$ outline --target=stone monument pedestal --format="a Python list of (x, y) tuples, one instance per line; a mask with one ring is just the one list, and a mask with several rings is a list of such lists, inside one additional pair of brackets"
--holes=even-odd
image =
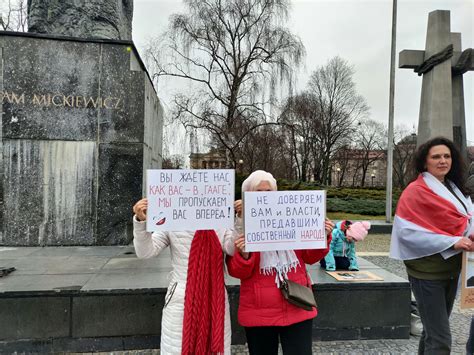
[(0, 245), (15, 246), (85, 245), (126, 245), (132, 240), (132, 204), (141, 197), (145, 169), (161, 167), (161, 144), (163, 111), (151, 81), (133, 43), (129, 41), (95, 39), (91, 40), (48, 35), (0, 32), (0, 77), (0, 167), (0, 190), (2, 203), (0, 213)]
[[(169, 247), (154, 259), (137, 259), (132, 246), (113, 247), (14, 248), (0, 252), (0, 263), (14, 267), (18, 270), (2, 279), (0, 292), (0, 353), (24, 352), (45, 354), (53, 353), (121, 351), (143, 349), (158, 349), (160, 345), (161, 317), (168, 285), (168, 275), (171, 270), (171, 258)], [(318, 316), (313, 320), (312, 340), (408, 339), (410, 331), (410, 289), (409, 282), (359, 257), (360, 271), (369, 271), (384, 279), (380, 281), (337, 281), (317, 265), (309, 266), (309, 272), (314, 283), (313, 289), (318, 305)], [(238, 279), (227, 276), (226, 281), (231, 314), (232, 344), (246, 344), (244, 328), (238, 324), (237, 316), (240, 288)]]

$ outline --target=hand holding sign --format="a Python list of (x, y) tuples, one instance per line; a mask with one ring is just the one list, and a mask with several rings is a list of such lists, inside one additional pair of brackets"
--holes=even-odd
[(145, 221), (146, 219), (146, 214), (148, 206), (148, 202), (147, 198), (146, 198), (139, 200), (133, 207), (133, 211), (138, 221)]
[(468, 238), (462, 238), (452, 246), (456, 250), (460, 250), (471, 251), (472, 244), (473, 244), (471, 240)]
[(249, 252), (245, 252), (245, 238), (243, 234), (239, 236), (239, 237), (235, 242), (235, 246), (238, 251), (239, 251), (243, 258), (247, 260), (249, 258), (250, 254)]
[(234, 208), (235, 212), (239, 218), (240, 217), (242, 216), (242, 200), (236, 200), (234, 203)]
[(326, 235), (327, 235), (331, 234), (335, 226), (333, 222), (327, 218), (325, 220), (325, 227)]

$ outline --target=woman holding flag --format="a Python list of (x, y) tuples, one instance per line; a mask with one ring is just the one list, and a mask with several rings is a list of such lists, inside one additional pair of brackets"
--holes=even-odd
[(424, 328), (419, 344), (419, 354), (449, 354), (451, 347), (451, 336), (449, 318), (455, 298), (462, 261), (462, 251), (473, 251), (474, 225), (473, 219), (474, 207), (464, 187), (464, 168), (461, 155), (451, 140), (439, 136), (426, 142), (417, 149), (414, 160), (415, 170), (418, 176), (403, 192), (398, 202), (392, 231), (390, 257), (404, 261), (412, 290), (417, 302), (422, 323)]

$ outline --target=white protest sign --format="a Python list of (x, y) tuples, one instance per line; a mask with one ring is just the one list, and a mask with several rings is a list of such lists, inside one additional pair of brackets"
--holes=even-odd
[(244, 192), (244, 218), (245, 252), (259, 251), (308, 249), (319, 249), (326, 248), (325, 218), (326, 204), (326, 191), (274, 191), (270, 192)]
[(147, 170), (147, 196), (148, 200), (147, 221), (147, 231), (169, 231), (200, 230), (224, 228), (233, 228), (234, 218), (234, 170), (227, 169), (221, 170)]

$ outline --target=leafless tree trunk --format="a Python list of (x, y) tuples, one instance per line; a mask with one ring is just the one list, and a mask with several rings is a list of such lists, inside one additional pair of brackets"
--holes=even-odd
[(313, 96), (306, 92), (288, 98), (285, 104), (279, 120), (280, 123), (291, 130), (295, 161), (296, 161), (298, 169), (299, 181), (307, 181), (312, 159), (313, 147), (316, 143), (319, 118), (319, 107)]
[(290, 4), (289, 0), (185, 0), (186, 14), (178, 14), (171, 16), (169, 30), (161, 40), (161, 46), (151, 46), (147, 52), (153, 64), (151, 71), (155, 71), (154, 77), (167, 76), (187, 80), (191, 91), (174, 96), (174, 117), (182, 122), (186, 128), (193, 127), (207, 132), (223, 147), (227, 150), (231, 166), (235, 167), (238, 159), (235, 151), (250, 132), (268, 123), (267, 107), (271, 102), (273, 95), (264, 95), (266, 90), (272, 91), (277, 83), (291, 83), (294, 70), (304, 55), (304, 47), (299, 39), (282, 26), (287, 18)]
[(363, 97), (357, 94), (353, 80), (354, 69), (347, 62), (339, 57), (334, 57), (325, 65), (320, 67), (312, 73), (308, 86), (309, 92), (314, 95), (319, 105), (320, 123), (320, 129), (319, 136), (321, 144), (321, 184), (327, 184), (330, 177), (330, 161), (334, 153), (341, 144), (342, 139), (351, 133), (350, 129), (355, 120), (364, 118), (368, 114), (369, 109)]
[(400, 126), (396, 126), (394, 133), (394, 156), (393, 163), (394, 181), (394, 185), (398, 187), (403, 188), (407, 185), (411, 177), (409, 173), (412, 162), (416, 149), (416, 141), (417, 137), (415, 133), (411, 133), (406, 127)]
[(2, 0), (2, 3), (0, 5), (0, 29), (5, 31), (26, 32), (27, 30), (27, 5), (26, 0)]
[(356, 148), (359, 152), (360, 156), (360, 168), (361, 172), (360, 177), (360, 186), (364, 188), (368, 169), (376, 161), (382, 159), (384, 155), (386, 131), (385, 127), (380, 123), (370, 119), (366, 120), (363, 120), (358, 123), (353, 135)]
[(346, 174), (350, 174), (350, 164), (353, 150), (351, 149), (350, 140), (346, 138), (346, 143), (339, 147), (335, 153), (333, 160), (335, 164), (336, 174), (336, 185), (339, 187), (344, 185), (344, 181)]

